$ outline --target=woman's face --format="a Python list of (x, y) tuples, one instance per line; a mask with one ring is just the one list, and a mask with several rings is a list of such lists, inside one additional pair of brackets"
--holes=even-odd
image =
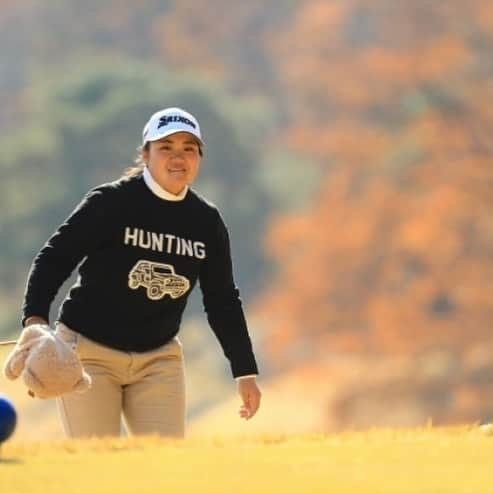
[(174, 194), (178, 194), (183, 190), (185, 186), (191, 184), (198, 174), (200, 161), (199, 145), (194, 136), (187, 132), (179, 132), (159, 140), (150, 142), (148, 150), (144, 149), (142, 155), (153, 178), (160, 186), (169, 192)]

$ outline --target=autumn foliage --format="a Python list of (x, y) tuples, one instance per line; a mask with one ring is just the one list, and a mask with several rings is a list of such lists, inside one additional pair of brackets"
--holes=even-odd
[(309, 209), (272, 219), (266, 247), (278, 266), (275, 282), (258, 301), (257, 308), (272, 329), (267, 338), (269, 353), (284, 361), (338, 350), (362, 352), (416, 352), (436, 348), (460, 350), (467, 346), (490, 338), (493, 311), (493, 221), (493, 176), (491, 135), (493, 131), (490, 78), (493, 70), (483, 56), (492, 47), (493, 23), (485, 2), (413, 2), (389, 4), (367, 1), (333, 2), (305, 2), (284, 32), (269, 44), (286, 93), (291, 94), (290, 123), (279, 136), (290, 149), (316, 157), (327, 172)]
[[(251, 1), (240, 6), (221, 1), (191, 8), (182, 2), (172, 2), (172, 7), (154, 31), (162, 59), (180, 68), (198, 67), (206, 74), (221, 77), (243, 93), (261, 90), (282, 108), (283, 120), (277, 135), (268, 137), (267, 149), (273, 140), (279, 147), (316, 162), (323, 176), (310, 204), (302, 210), (271, 216), (265, 242), (266, 252), (277, 268), (256, 299), (255, 312), (264, 322), (263, 346), (273, 364), (282, 367), (327, 351), (413, 353), (440, 348), (458, 351), (489, 338), (489, 323), (493, 314), (493, 225), (488, 211), (493, 207), (493, 179), (491, 134), (493, 129), (490, 83), (493, 70), (488, 62), (493, 44), (493, 16), (486, 0), (439, 2), (388, 2), (369, 0), (330, 1), (310, 0), (280, 8), (280, 4)], [(238, 39), (247, 46), (242, 59), (234, 55)], [(224, 23), (211, 22), (217, 16), (225, 19)], [(266, 73), (271, 77), (262, 85)]]

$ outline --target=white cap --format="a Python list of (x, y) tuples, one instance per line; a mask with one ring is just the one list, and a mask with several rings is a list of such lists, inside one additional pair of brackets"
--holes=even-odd
[(154, 141), (175, 133), (182, 132), (187, 132), (195, 136), (203, 146), (199, 123), (194, 116), (180, 108), (175, 107), (164, 109), (157, 112), (152, 115), (143, 130), (143, 145), (149, 141)]

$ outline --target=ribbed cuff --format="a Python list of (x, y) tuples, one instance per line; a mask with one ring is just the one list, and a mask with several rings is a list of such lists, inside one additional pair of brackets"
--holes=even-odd
[(238, 357), (231, 358), (231, 367), (232, 373), (234, 378), (250, 375), (257, 374), (259, 373), (258, 369), (254, 355), (250, 352), (249, 354)]
[(244, 375), (235, 377), (236, 381), (240, 381), (239, 380), (248, 378), (255, 377), (258, 375), (256, 374), (251, 374), (247, 375)]

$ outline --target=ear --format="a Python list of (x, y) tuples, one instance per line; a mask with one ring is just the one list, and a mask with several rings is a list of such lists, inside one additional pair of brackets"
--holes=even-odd
[(149, 161), (150, 149), (151, 144), (152, 143), (148, 142), (142, 147), (141, 152), (141, 158), (143, 162), (147, 165), (148, 161)]
[(24, 369), (26, 359), (29, 353), (29, 352), (24, 350), (20, 350), (16, 347), (10, 354), (5, 362), (3, 370), (5, 377), (11, 380), (18, 378)]

